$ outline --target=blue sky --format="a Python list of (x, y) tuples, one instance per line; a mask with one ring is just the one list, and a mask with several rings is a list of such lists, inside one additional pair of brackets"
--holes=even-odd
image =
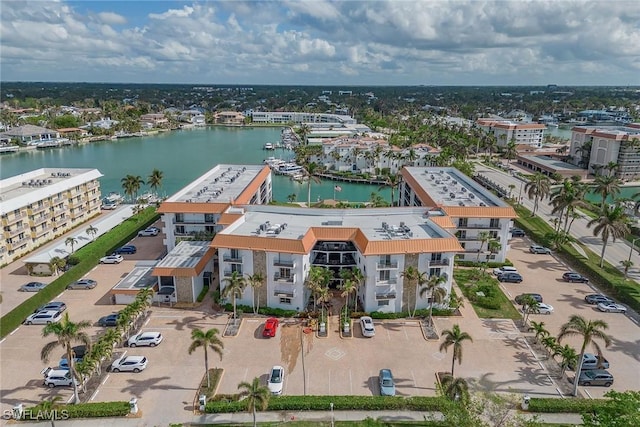
[(0, 6), (0, 80), (5, 81), (66, 81), (144, 83), (348, 85), (545, 85), (551, 83), (566, 85), (640, 85), (640, 1), (528, 0), (481, 1), (407, 0), (332, 1), (328, 0), (248, 1), (53, 1), (3, 0)]

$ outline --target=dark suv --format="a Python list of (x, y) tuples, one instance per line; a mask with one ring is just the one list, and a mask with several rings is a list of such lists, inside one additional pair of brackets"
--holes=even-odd
[(515, 297), (515, 301), (518, 305), (523, 303), (526, 296), (529, 296), (539, 303), (543, 303), (543, 299), (540, 294), (532, 293), (525, 293), (519, 295)]
[(506, 282), (519, 283), (523, 281), (523, 277), (518, 273), (514, 272), (506, 272), (497, 276), (498, 281), (502, 282)]
[(513, 228), (510, 230), (512, 238), (513, 237), (525, 237), (525, 233), (524, 230), (517, 228)]
[(574, 283), (574, 282), (583, 283), (588, 283), (589, 279), (575, 272), (565, 272), (562, 277), (564, 281)]
[(114, 251), (115, 254), (134, 254), (137, 252), (137, 248), (133, 245), (126, 245), (119, 248)]

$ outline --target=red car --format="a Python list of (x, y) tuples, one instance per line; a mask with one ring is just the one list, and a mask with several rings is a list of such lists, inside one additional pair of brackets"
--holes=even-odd
[(263, 333), (262, 332), (263, 337), (275, 337), (277, 328), (279, 323), (278, 319), (274, 318), (270, 318), (268, 319), (267, 319), (264, 326)]

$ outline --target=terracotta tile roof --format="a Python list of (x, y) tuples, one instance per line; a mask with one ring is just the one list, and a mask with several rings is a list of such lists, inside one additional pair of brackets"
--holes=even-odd
[(217, 224), (224, 225), (229, 225), (236, 221), (238, 219), (244, 216), (243, 215), (243, 214), (228, 213), (224, 213), (222, 214), (221, 214), (220, 218), (217, 222)]
[(222, 213), (229, 207), (230, 203), (199, 203), (177, 202), (165, 202), (162, 203), (157, 211), (159, 213)]
[(514, 218), (519, 217), (511, 206), (501, 207), (481, 207), (477, 206), (473, 207), (465, 206), (466, 207), (454, 206), (443, 206), (442, 209), (445, 213), (451, 217), (458, 218)]
[(152, 276), (167, 276), (190, 277), (199, 276), (206, 266), (209, 261), (214, 257), (216, 251), (215, 248), (209, 247), (198, 263), (193, 267), (186, 268), (182, 267), (155, 267), (152, 272)]
[(269, 166), (265, 165), (263, 168), (245, 188), (238, 196), (234, 201), (234, 204), (249, 204), (253, 196), (259, 189), (262, 184), (270, 175), (271, 171)]
[(432, 216), (428, 218), (435, 223), (437, 225), (445, 229), (453, 229), (457, 228), (450, 217), (448, 216)]

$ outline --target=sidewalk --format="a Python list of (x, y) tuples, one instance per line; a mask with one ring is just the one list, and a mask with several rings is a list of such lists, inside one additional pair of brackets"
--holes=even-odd
[[(332, 411), (284, 411), (261, 412), (257, 413), (257, 422), (271, 422), (276, 423), (294, 421), (306, 421), (330, 424), (332, 420), (337, 421), (360, 421), (369, 418), (377, 420), (391, 422), (410, 421), (441, 420), (442, 416), (440, 412), (398, 411)], [(252, 413), (246, 412), (227, 414), (211, 414), (198, 416), (184, 417), (174, 420), (168, 420), (162, 425), (155, 425), (149, 424), (142, 418), (123, 418), (91, 419), (90, 424), (95, 427), (117, 427), (121, 426), (136, 427), (165, 427), (172, 423), (215, 424), (232, 424), (253, 423)], [(561, 413), (557, 414), (533, 414), (525, 413), (525, 418), (535, 418), (542, 423), (556, 423), (582, 425), (582, 418), (580, 414)], [(56, 421), (56, 426), (71, 427), (79, 427), (88, 425), (88, 420), (69, 420), (67, 421)], [(19, 425), (49, 427), (50, 421), (30, 423), (23, 422)]]

